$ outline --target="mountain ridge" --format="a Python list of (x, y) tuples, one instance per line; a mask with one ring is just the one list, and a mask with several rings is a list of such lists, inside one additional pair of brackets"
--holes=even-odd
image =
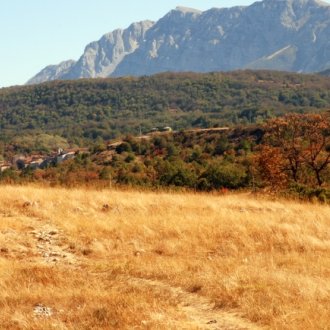
[(27, 82), (33, 84), (49, 80), (150, 75), (167, 71), (192, 71), (196, 72), (229, 71), (240, 69), (261, 69), (300, 72), (321, 72), (330, 68), (330, 41), (328, 37), (330, 33), (330, 4), (317, 0), (264, 0), (256, 2), (249, 6), (236, 6), (229, 8), (214, 8), (204, 11), (179, 6), (169, 12), (156, 22), (146, 21), (131, 24), (127, 29), (118, 29), (104, 35), (98, 40), (87, 45), (83, 54), (78, 61), (65, 61), (56, 66), (48, 66)]

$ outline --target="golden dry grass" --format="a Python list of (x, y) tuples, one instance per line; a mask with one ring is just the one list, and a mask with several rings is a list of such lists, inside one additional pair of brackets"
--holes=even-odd
[[(259, 329), (330, 329), (330, 207), (321, 205), (271, 200), (245, 194), (218, 196), (205, 194), (102, 191), (71, 189), (1, 186), (0, 191), (0, 329)], [(41, 312), (36, 311), (37, 306), (41, 307)]]

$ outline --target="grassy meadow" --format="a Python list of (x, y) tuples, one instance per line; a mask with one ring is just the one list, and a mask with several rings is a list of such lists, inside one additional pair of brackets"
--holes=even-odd
[(325, 205), (279, 200), (248, 194), (205, 194), (106, 190), (50, 188), (34, 186), (0, 186), (0, 329), (224, 329), (330, 329), (330, 207)]

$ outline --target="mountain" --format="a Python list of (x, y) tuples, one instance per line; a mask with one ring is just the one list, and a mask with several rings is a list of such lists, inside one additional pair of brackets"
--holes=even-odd
[(326, 70), (319, 73), (319, 74), (323, 76), (329, 76), (330, 78), (330, 69), (328, 69)]
[(29, 84), (58, 79), (70, 79), (133, 75), (134, 76), (147, 75), (167, 71), (193, 71), (197, 72), (226, 71), (240, 69), (266, 69), (299, 72), (319, 72), (330, 68), (330, 4), (316, 0), (264, 0), (248, 6), (225, 8), (213, 8), (204, 12), (184, 7), (177, 7), (155, 23), (148, 21), (132, 24), (127, 30), (117, 30), (105, 35), (98, 41), (88, 45), (78, 62), (64, 62), (57, 66), (47, 67), (30, 80)]
[(27, 83), (31, 83), (35, 84), (53, 80), (62, 79), (72, 68), (76, 63), (76, 61), (72, 60), (67, 60), (69, 61), (64, 61), (57, 65), (50, 65), (46, 67), (41, 71), (32, 79)]
[(106, 77), (110, 76), (119, 63), (129, 54), (136, 50), (144, 39), (146, 31), (154, 24), (150, 21), (142, 21), (144, 22), (133, 23), (126, 30), (118, 29), (105, 35), (98, 41), (93, 42), (86, 46), (84, 53), (77, 62), (71, 60), (63, 62), (58, 65), (52, 65), (47, 67), (30, 80), (27, 82), (30, 84), (40, 83), (46, 81), (61, 79), (65, 80), (72, 79), (85, 78)]

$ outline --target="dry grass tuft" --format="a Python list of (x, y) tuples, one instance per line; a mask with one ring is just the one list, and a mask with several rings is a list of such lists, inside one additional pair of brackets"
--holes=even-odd
[(0, 200), (0, 329), (215, 329), (219, 328), (242, 329), (329, 329), (330, 319), (330, 207), (322, 205), (270, 200), (245, 194), (220, 196), (201, 194), (158, 193), (131, 191), (96, 191), (92, 190), (2, 186)]

